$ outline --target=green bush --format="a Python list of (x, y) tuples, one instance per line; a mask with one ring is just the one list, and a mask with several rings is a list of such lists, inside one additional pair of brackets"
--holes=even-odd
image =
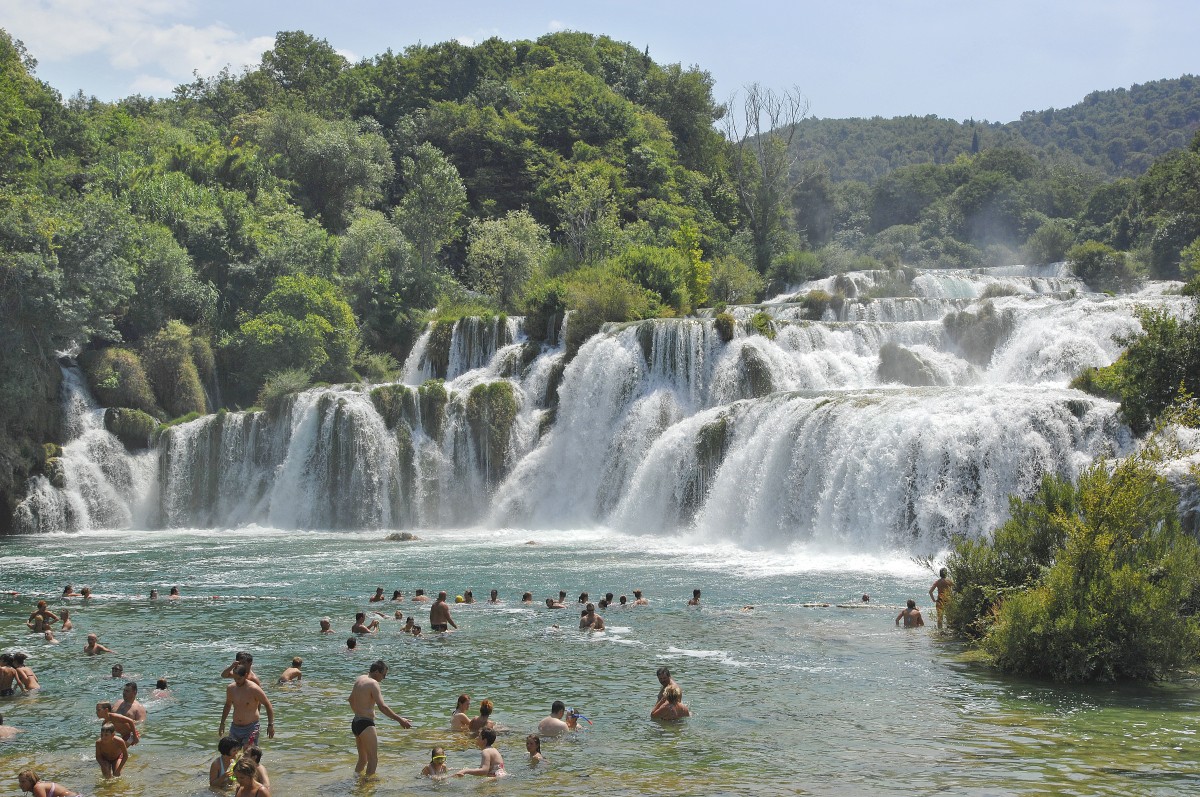
[(719, 313), (714, 320), (714, 325), (718, 335), (722, 341), (728, 343), (733, 339), (736, 326), (736, 320), (730, 313)]
[(158, 421), (147, 413), (135, 409), (110, 407), (105, 412), (104, 420), (106, 429), (120, 440), (126, 448), (132, 451), (148, 448), (156, 434), (159, 427)]
[(777, 333), (776, 326), (770, 315), (764, 311), (760, 311), (750, 318), (750, 326), (754, 331), (770, 340), (774, 340)]
[(187, 326), (177, 321), (171, 321), (162, 329), (142, 342), (141, 354), (150, 382), (161, 405), (171, 418), (194, 412), (204, 413), (208, 407), (198, 371), (193, 359), (194, 346), (191, 331)]
[(107, 407), (126, 407), (139, 410), (160, 419), (166, 417), (166, 413), (158, 406), (141, 359), (136, 352), (125, 348), (111, 347), (95, 352), (86, 352), (81, 358), (81, 363), (94, 396), (101, 405)]
[(1128, 291), (1136, 287), (1140, 278), (1129, 257), (1100, 242), (1090, 241), (1071, 247), (1066, 256), (1073, 268), (1075, 275), (1095, 291), (1108, 292)]
[(687, 282), (691, 264), (687, 256), (677, 249), (642, 245), (628, 247), (613, 259), (612, 266), (618, 274), (654, 293), (662, 304), (669, 306), (678, 314), (690, 313), (692, 299)]
[(766, 285), (761, 275), (739, 258), (732, 255), (716, 258), (712, 265), (712, 279), (708, 288), (709, 299), (714, 305), (745, 304), (754, 302), (761, 298)]
[(278, 415), (284, 407), (285, 400), (290, 396), (308, 389), (311, 385), (311, 376), (302, 369), (289, 369), (268, 374), (257, 396), (255, 404), (262, 407), (271, 415)]
[(384, 383), (393, 381), (401, 371), (402, 367), (398, 360), (390, 354), (389, 353), (360, 352), (354, 367), (364, 381), (374, 384)]
[(657, 316), (660, 306), (654, 294), (635, 284), (625, 277), (609, 269), (595, 267), (571, 273), (567, 289), (571, 313), (565, 334), (567, 354), (571, 358), (587, 339), (598, 332), (604, 323), (632, 321)]

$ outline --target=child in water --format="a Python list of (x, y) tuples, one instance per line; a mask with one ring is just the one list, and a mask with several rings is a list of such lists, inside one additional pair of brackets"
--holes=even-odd
[(227, 788), (233, 785), (235, 781), (233, 771), (236, 761), (236, 754), (241, 750), (241, 742), (230, 736), (223, 736), (218, 743), (218, 749), (219, 755), (210, 765), (209, 777), (210, 787), (215, 788)]
[(258, 766), (249, 755), (242, 757), (234, 767), (234, 773), (237, 785), (235, 797), (270, 797), (270, 790), (256, 779)]
[(481, 748), (481, 762), (478, 768), (461, 770), (455, 773), (455, 777), (461, 777), (468, 775), (487, 777), (502, 777), (506, 775), (503, 759), (499, 751), (493, 746), (497, 737), (496, 731), (491, 728), (486, 728), (481, 731), (476, 744)]
[(424, 777), (437, 778), (447, 777), (449, 773), (445, 763), (446, 757), (444, 748), (435, 746), (432, 750), (430, 763), (425, 766), (420, 774)]
[(541, 737), (537, 734), (529, 734), (526, 738), (526, 745), (529, 758), (530, 764), (535, 766), (545, 760), (541, 752)]
[(22, 770), (18, 775), (19, 786), (23, 792), (28, 792), (37, 797), (80, 797), (79, 793), (54, 782), (42, 781), (35, 770)]
[(100, 767), (102, 776), (106, 778), (119, 777), (128, 757), (128, 747), (125, 741), (117, 735), (115, 726), (110, 722), (105, 722), (101, 729), (101, 734), (95, 745), (95, 758)]

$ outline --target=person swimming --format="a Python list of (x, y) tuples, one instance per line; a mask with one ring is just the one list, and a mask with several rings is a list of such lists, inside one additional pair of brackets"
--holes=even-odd
[(468, 775), (486, 777), (502, 777), (506, 775), (503, 759), (499, 751), (493, 746), (498, 735), (493, 728), (484, 728), (477, 739), (477, 745), (481, 750), (481, 761), (478, 768), (461, 770), (455, 773), (455, 777), (461, 777)]
[(432, 747), (430, 763), (423, 768), (421, 773), (422, 777), (439, 778), (447, 777), (449, 773), (448, 769), (445, 763), (446, 757), (444, 747)]
[(526, 748), (529, 755), (529, 760), (532, 765), (536, 765), (546, 760), (542, 754), (541, 749), (541, 737), (537, 734), (529, 734), (526, 738)]

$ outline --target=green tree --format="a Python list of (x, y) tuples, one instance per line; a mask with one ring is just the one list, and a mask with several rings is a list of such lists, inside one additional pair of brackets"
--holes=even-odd
[(550, 247), (548, 230), (534, 220), (527, 210), (510, 211), (501, 219), (479, 220), (472, 221), (468, 230), (467, 275), (470, 283), (477, 289), (491, 295), (505, 310), (513, 310), (527, 281), (548, 255)]
[(1075, 274), (1094, 290), (1103, 291), (1129, 290), (1137, 285), (1138, 276), (1126, 254), (1116, 251), (1104, 244), (1094, 241), (1089, 241), (1072, 247), (1065, 256), (1071, 264)]
[(1053, 219), (1040, 226), (1026, 242), (1023, 251), (1025, 260), (1031, 264), (1045, 264), (1058, 262), (1066, 259), (1067, 253), (1074, 242), (1074, 234), (1068, 222), (1061, 219)]
[(412, 156), (404, 158), (401, 169), (401, 180), (405, 190), (395, 211), (395, 221), (413, 247), (419, 269), (433, 269), (437, 255), (446, 246), (456, 240), (461, 233), (460, 221), (466, 206), (466, 193), (464, 185), (454, 165), (435, 147), (427, 142), (415, 147)]
[(712, 266), (712, 280), (709, 287), (710, 300), (718, 304), (742, 304), (751, 303), (760, 299), (764, 286), (764, 280), (758, 272), (736, 257), (729, 255), (716, 259)]

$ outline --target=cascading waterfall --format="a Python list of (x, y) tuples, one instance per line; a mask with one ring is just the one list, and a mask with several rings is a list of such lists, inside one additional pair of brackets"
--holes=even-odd
[[(420, 336), (397, 384), (319, 388), (294, 396), (277, 413), (220, 413), (161, 431), (155, 450), (133, 455), (106, 431), (77, 371), (67, 371), (73, 439), (64, 447), (62, 488), (36, 478), (17, 519), (29, 531), (106, 527), (234, 527), (251, 524), (300, 529), (447, 527), (482, 524), (545, 528), (605, 526), (640, 534), (690, 532), (756, 549), (802, 543), (834, 549), (936, 549), (954, 534), (982, 535), (1008, 517), (1008, 494), (1029, 494), (1046, 472), (1073, 477), (1096, 456), (1127, 450), (1132, 442), (1113, 404), (1070, 389), (1066, 383), (1084, 367), (1110, 364), (1121, 351), (1113, 337), (1137, 332), (1136, 306), (1149, 304), (1182, 313), (1187, 300), (1154, 287), (1122, 298), (1092, 294), (1060, 266), (911, 272), (902, 275), (907, 297), (879, 296), (899, 278), (892, 272), (858, 272), (809, 283), (800, 292), (824, 291), (821, 303), (790, 294), (762, 305), (734, 309), (733, 339), (723, 340), (712, 318), (663, 319), (611, 326), (586, 342), (569, 364), (562, 349), (528, 342), (521, 318), (473, 318), (433, 325)], [(772, 336), (759, 334), (750, 318), (761, 311), (773, 317)]]

